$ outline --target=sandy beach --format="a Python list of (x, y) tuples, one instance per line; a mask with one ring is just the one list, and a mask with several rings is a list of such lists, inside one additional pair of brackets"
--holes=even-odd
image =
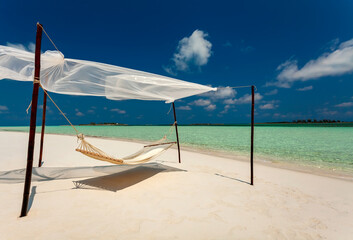
[[(0, 132), (0, 207), (0, 239), (242, 239), (351, 239), (353, 235), (353, 181), (343, 180), (255, 164), (255, 186), (249, 186), (249, 163), (190, 151), (182, 151), (182, 164), (177, 163), (177, 149), (171, 149), (150, 163), (134, 166), (119, 166), (87, 158), (74, 150), (77, 145), (76, 138), (71, 136), (45, 135), (44, 164), (42, 168), (34, 168), (28, 216), (24, 218), (19, 218), (23, 192), (24, 170), (26, 163), (28, 133), (12, 132)], [(116, 156), (126, 156), (140, 149), (144, 144), (105, 139), (87, 138), (95, 145)], [(34, 166), (37, 166), (39, 145), (37, 134)], [(76, 187), (73, 181), (80, 187)]]

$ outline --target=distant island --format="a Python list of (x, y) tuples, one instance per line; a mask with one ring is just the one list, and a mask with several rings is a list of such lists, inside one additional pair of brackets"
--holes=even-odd
[(326, 119), (320, 120), (312, 119), (314, 120), (310, 119), (306, 119), (302, 120), (293, 120), (292, 123), (340, 123), (345, 121), (337, 120), (332, 120)]
[[(353, 126), (353, 121), (347, 121), (335, 120), (325, 119), (319, 120), (313, 119), (306, 119), (300, 120), (302, 119), (298, 120), (294, 120), (290, 122), (288, 121), (275, 122), (271, 122), (255, 123), (256, 126), (269, 126), (267, 125), (276, 126), (327, 126)], [(212, 123), (196, 123), (192, 124), (188, 124), (187, 126), (247, 126), (251, 123), (235, 124), (213, 123)]]
[(259, 124), (302, 124), (300, 125), (305, 124), (349, 124), (353, 123), (352, 121), (347, 121), (335, 120), (325, 119), (319, 120), (313, 119), (300, 119), (298, 120), (294, 120), (291, 122), (286, 121), (278, 122), (272, 122), (256, 123)]

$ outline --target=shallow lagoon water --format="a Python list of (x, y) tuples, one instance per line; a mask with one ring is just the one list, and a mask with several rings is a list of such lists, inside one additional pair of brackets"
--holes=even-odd
[[(257, 159), (262, 158), (285, 163), (293, 163), (297, 165), (348, 171), (353, 173), (353, 127), (304, 127), (300, 126), (296, 127), (290, 126), (255, 126), (255, 155)], [(203, 148), (248, 156), (250, 148), (250, 126), (179, 126), (179, 135), (181, 144), (190, 147)], [(78, 130), (88, 136), (98, 136), (125, 139), (135, 139), (149, 141), (157, 140), (167, 133), (171, 126), (77, 126)], [(46, 126), (46, 133), (67, 134), (75, 134), (70, 126)], [(15, 131), (28, 131), (29, 127), (0, 127), (0, 130)], [(171, 140), (175, 140), (175, 134), (173, 131), (169, 137)], [(41, 131), (39, 126), (36, 131)]]

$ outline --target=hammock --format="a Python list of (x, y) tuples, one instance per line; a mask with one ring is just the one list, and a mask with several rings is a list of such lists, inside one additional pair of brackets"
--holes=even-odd
[[(98, 160), (109, 162), (115, 164), (126, 164), (133, 165), (147, 162), (155, 158), (164, 152), (175, 144), (177, 142), (166, 142), (167, 138), (166, 135), (161, 139), (149, 145), (145, 145), (141, 150), (131, 155), (127, 156), (123, 158), (116, 158), (109, 155), (100, 149), (94, 146), (85, 140), (82, 134), (77, 136), (80, 141), (80, 145), (76, 148), (76, 151), (81, 153), (91, 158)], [(175, 125), (173, 123), (172, 127)]]

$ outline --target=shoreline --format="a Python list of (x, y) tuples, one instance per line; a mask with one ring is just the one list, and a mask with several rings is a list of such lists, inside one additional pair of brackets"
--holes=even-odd
[[(295, 162), (292, 163), (284, 160), (272, 158), (271, 157), (258, 155), (254, 151), (254, 163), (269, 167), (287, 170), (297, 172), (332, 178), (346, 181), (353, 182), (353, 173), (348, 171), (333, 169), (328, 168), (324, 167), (321, 168), (310, 165), (306, 165)], [(210, 149), (194, 146), (189, 146), (181, 144), (181, 148), (187, 151), (195, 153), (205, 154), (217, 157), (225, 158), (231, 160), (250, 163), (249, 156), (239, 153), (223, 151), (222, 150)], [(150, 141), (138, 139), (128, 138), (121, 138), (100, 136), (88, 135), (84, 135), (87, 137), (98, 139), (112, 140), (133, 143), (147, 144), (151, 143)], [(46, 135), (70, 136), (75, 137), (77, 136), (73, 134), (53, 133), (46, 133)], [(0, 129), (0, 131), (7, 132), (16, 132), (27, 133), (29, 132), (12, 130)], [(256, 164), (253, 170), (256, 171)], [(174, 146), (171, 148), (176, 149), (176, 147)], [(181, 152), (182, 155), (182, 149)]]

